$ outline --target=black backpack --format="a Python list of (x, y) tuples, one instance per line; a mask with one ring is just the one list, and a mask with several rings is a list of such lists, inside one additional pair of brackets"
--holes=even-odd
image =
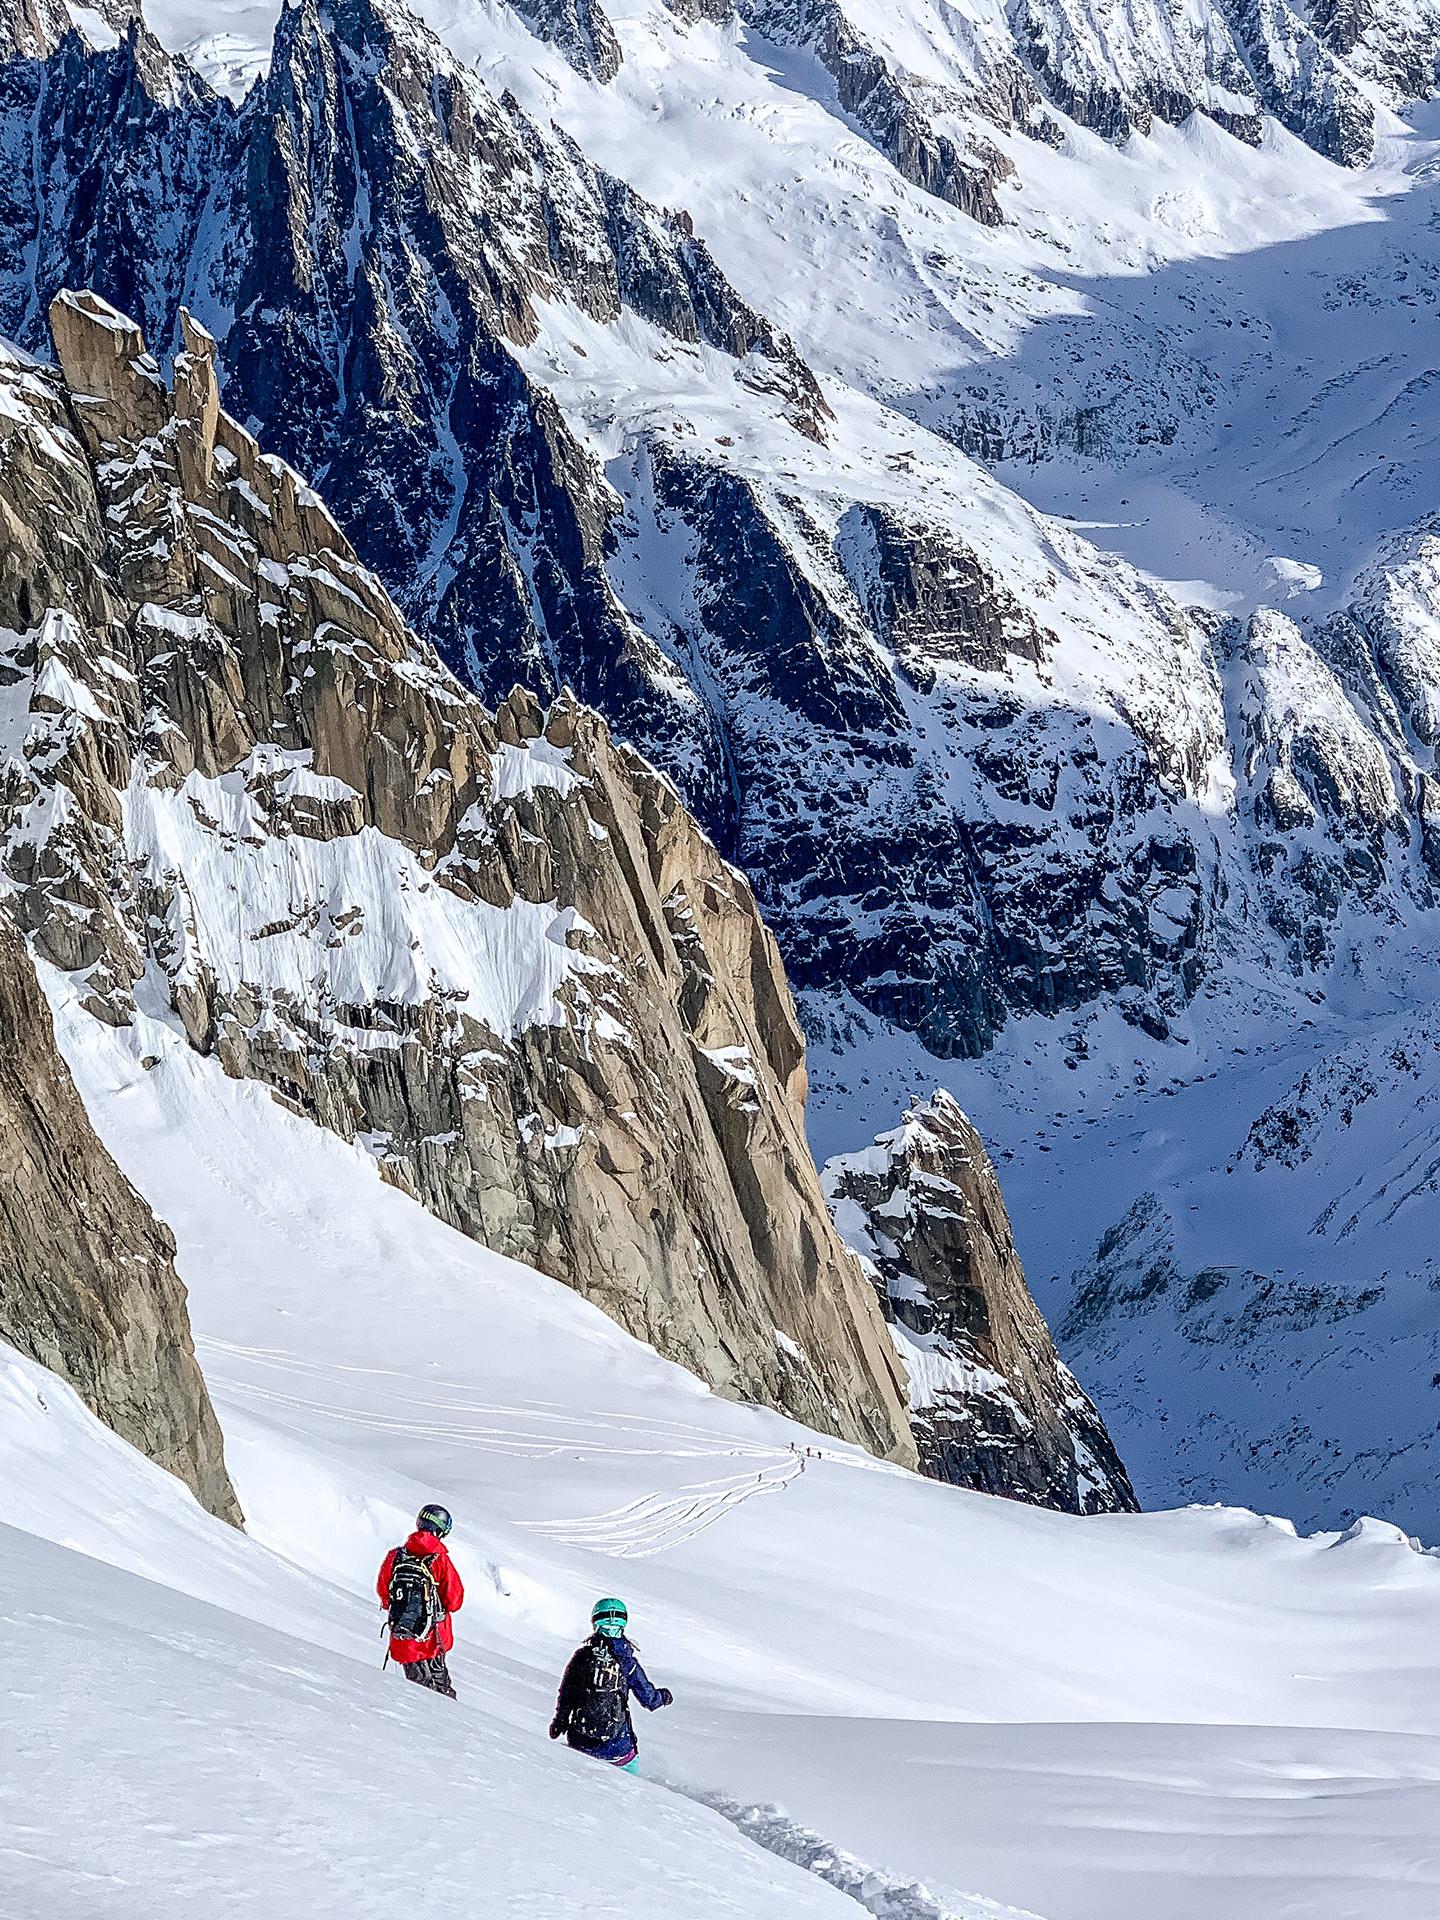
[(587, 1747), (601, 1748), (631, 1728), (628, 1707), (628, 1686), (618, 1659), (606, 1639), (598, 1636), (586, 1642), (575, 1654), (570, 1679), (577, 1701), (571, 1710), (569, 1728), (579, 1743)]
[(433, 1632), (443, 1612), (438, 1589), (429, 1558), (413, 1554), (403, 1547), (396, 1552), (389, 1585), (388, 1612), (389, 1631), (394, 1638), (422, 1642)]

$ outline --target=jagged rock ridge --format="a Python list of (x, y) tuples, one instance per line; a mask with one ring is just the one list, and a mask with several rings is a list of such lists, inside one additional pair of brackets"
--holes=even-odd
[[(173, 1265), (174, 1244), (99, 1142), (55, 1043), (50, 1016), (22, 940), (0, 914), (0, 1337), (70, 1382), (102, 1421), (184, 1482), (213, 1514), (239, 1524), (240, 1510), (226, 1471), (221, 1436), (192, 1345), (184, 1288)], [(11, 674), (0, 664), (0, 713), (6, 713)], [(40, 692), (40, 712), (50, 704)]]
[(985, 137), (986, 125), (1058, 142), (1057, 113), (1108, 139), (1122, 141), (1160, 121), (1178, 126), (1198, 112), (1248, 144), (1259, 144), (1267, 113), (1326, 157), (1354, 167), (1374, 156), (1379, 102), (1422, 97), (1434, 86), (1440, 47), (1440, 14), (1426, 1), (1417, 11), (1397, 0), (1307, 7), (1282, 0), (1227, 0), (1180, 10), (1162, 0), (1120, 6), (1112, 0), (1022, 0), (976, 9), (959, 28), (938, 8), (918, 7), (899, 40), (913, 67), (885, 48), (892, 27), (857, 0), (742, 0), (741, 13), (767, 38), (812, 56), (833, 80), (838, 104), (910, 181), (990, 225), (1004, 218), (996, 191), (1016, 166)]
[(471, 1236), (562, 1278), (723, 1391), (762, 1400), (901, 1459), (913, 1458), (898, 1367), (868, 1286), (833, 1232), (803, 1136), (804, 1048), (775, 948), (746, 885), (705, 840), (671, 788), (572, 699), (542, 709), (518, 691), (492, 716), (415, 639), (312, 491), (219, 408), (211, 337), (189, 317), (171, 391), (132, 323), (91, 294), (63, 294), (52, 314), (65, 381), (10, 364), (0, 424), (0, 504), (10, 535), (0, 567), (0, 619), (18, 731), (4, 776), (0, 836), (12, 910), (44, 958), (79, 975), (95, 1016), (123, 1024), (137, 979), (157, 981), (193, 1045), (374, 1153), (381, 1171)]
[(975, 1129), (949, 1094), (940, 1091), (867, 1149), (829, 1160), (822, 1179), (841, 1234), (867, 1264), (909, 1375), (912, 1415), (924, 1471), (955, 1484), (1077, 1513), (1136, 1510), (1134, 1491), (1097, 1410), (1056, 1352), (1047, 1327), (1028, 1290), (993, 1166)]
[[(1044, 629), (962, 537), (960, 507), (933, 517), (841, 498), (832, 531), (777, 486), (676, 435), (649, 435), (603, 476), (544, 387), (526, 376), (511, 349), (535, 338), (547, 295), (607, 323), (628, 312), (660, 330), (663, 343), (719, 352), (739, 405), (814, 444), (827, 435), (828, 404), (791, 345), (730, 290), (683, 216), (663, 216), (486, 90), (397, 9), (350, 0), (324, 22), (306, 5), (283, 15), (270, 74), (242, 112), (202, 95), (181, 67), (163, 88), (151, 70), (160, 52), (137, 30), (112, 52), (84, 56), (73, 39), (49, 62), (11, 63), (7, 143), (26, 179), (46, 183), (40, 208), (20, 196), (0, 228), (0, 325), (40, 348), (43, 306), (74, 263), (164, 341), (184, 294), (220, 329), (232, 401), (295, 466), (320, 476), (341, 521), (457, 671), (493, 703), (520, 677), (548, 698), (571, 684), (671, 772), (722, 851), (754, 876), (800, 983), (847, 987), (945, 1053), (983, 1048), (1011, 1006), (1069, 1004), (1129, 983), (1161, 1001), (1185, 990), (1200, 929), (1200, 856), (1125, 823), (1161, 799), (1147, 747), (1129, 748), (1122, 801), (1107, 755), (1075, 758), (1083, 816), (1127, 877), (1122, 899), (1105, 900), (1093, 848), (1062, 854), (1068, 884), (1036, 890), (1021, 868), (1053, 866), (1058, 850), (1048, 824), (1016, 831), (1010, 786), (1032, 762), (1030, 732), (1011, 757), (1007, 722), (1023, 718), (999, 686), (939, 689), (937, 743), (961, 709), (987, 747), (978, 819), (962, 815), (953, 744), (920, 750), (886, 650), (932, 689), (938, 666), (990, 669), (1044, 652)], [(685, 545), (681, 599), (637, 618), (630, 605), (654, 596), (645, 555)], [(140, 185), (147, 176), (167, 181), (166, 231), (205, 239), (162, 248)], [(1148, 912), (1179, 885), (1197, 893), (1178, 918)]]
[[(11, 61), (0, 70), (0, 326), (43, 351), (43, 316), (50, 294), (78, 274), (139, 318), (153, 340), (172, 343), (182, 298), (219, 334), (236, 413), (301, 470), (315, 473), (362, 558), (381, 568), (406, 612), (450, 664), (493, 705), (521, 678), (547, 701), (570, 685), (673, 776), (720, 851), (750, 874), (795, 980), (820, 996), (852, 995), (942, 1056), (984, 1052), (1013, 1013), (1078, 1008), (1108, 998), (1148, 1032), (1164, 1034), (1220, 955), (1244, 954), (1305, 978), (1333, 958), (1338, 928), (1357, 905), (1377, 925), (1425, 907), (1434, 786), (1427, 768), (1385, 718), (1394, 666), (1388, 640), (1358, 615), (1346, 641), (1353, 667), (1331, 667), (1343, 636), (1261, 621), (1249, 641), (1186, 614), (1163, 594), (1067, 532), (1033, 517), (944, 450), (912, 446), (909, 423), (840, 417), (793, 346), (725, 281), (682, 212), (663, 213), (585, 159), (573, 142), (493, 96), (417, 23), (392, 4), (287, 9), (265, 81), (239, 111), (136, 31), (110, 52), (87, 54), (73, 37), (48, 60)], [(1313, 825), (1272, 792), (1253, 796), (1257, 744), (1291, 727), (1272, 665), (1282, 630), (1296, 674), (1337, 685), (1354, 716), (1316, 734)], [(630, 390), (668, 392), (675, 365), (705, 382), (706, 414), (692, 417), (684, 382), (616, 436), (615, 400), (564, 404), (602, 350), (633, 354)], [(1213, 392), (1164, 397), (1171, 426), (1148, 419), (1146, 393), (1099, 410), (1077, 435), (1169, 432), (1184, 405), (1213, 404)], [(1377, 832), (1370, 791), (1345, 764), (1347, 734), (1372, 737), (1386, 761), (1396, 805)]]

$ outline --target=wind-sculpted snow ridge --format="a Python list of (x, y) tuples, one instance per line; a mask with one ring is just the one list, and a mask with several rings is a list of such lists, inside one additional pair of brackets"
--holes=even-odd
[(951, 1097), (942, 1091), (912, 1108), (899, 1128), (880, 1135), (868, 1149), (828, 1159), (821, 1176), (836, 1224), (874, 1279), (909, 1379), (912, 1414), (924, 1468), (937, 1478), (1079, 1513), (1135, 1509), (1134, 1494), (1102, 1420), (1074, 1377), (1058, 1358), (1050, 1334), (1027, 1288), (995, 1172), (980, 1137)]
[(188, 314), (171, 390), (132, 322), (92, 294), (64, 293), (51, 309), (63, 374), (0, 363), (0, 800), (0, 855), (10, 910), (43, 958), (75, 975), (88, 1011), (112, 1024), (161, 1008), (196, 1048), (369, 1151), (382, 1175), (479, 1240), (554, 1272), (724, 1391), (775, 1402), (900, 1459), (914, 1459), (897, 1364), (870, 1290), (833, 1231), (804, 1140), (804, 1047), (777, 954), (744, 880), (721, 860), (667, 784), (570, 697), (543, 709), (519, 689), (491, 714), (414, 637), (309, 487), (219, 408), (212, 339)]

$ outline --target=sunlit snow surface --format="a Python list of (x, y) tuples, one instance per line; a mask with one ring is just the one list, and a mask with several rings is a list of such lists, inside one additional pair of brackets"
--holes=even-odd
[[(661, 206), (685, 207), (740, 291), (789, 329), (812, 364), (941, 432), (959, 432), (978, 404), (1043, 444), (1047, 429), (1079, 407), (1115, 414), (1120, 442), (1148, 417), (1173, 424), (1176, 440), (1122, 460), (1016, 459), (999, 468), (1007, 484), (1193, 600), (1236, 608), (1310, 600), (1315, 576), (1337, 593), (1383, 531), (1433, 510), (1440, 484), (1431, 390), (1435, 368), (1437, 112), (1424, 108), (1383, 142), (1375, 166), (1357, 173), (1329, 164), (1272, 122), (1257, 153), (1200, 117), (1115, 147), (1071, 125), (1060, 150), (1018, 136), (1001, 139), (1017, 177), (1000, 195), (1008, 224), (991, 232), (907, 182), (833, 110), (828, 79), (815, 65), (737, 28), (684, 27), (653, 0), (619, 0), (611, 9), (627, 60), (612, 84), (595, 89), (528, 34), (512, 11), (446, 1), (422, 10), (498, 90), (507, 85), (530, 111), (568, 127), (592, 156)], [(892, 48), (924, 0), (872, 22), (879, 43)]]
[[(253, 1539), (233, 1535), (91, 1421), (54, 1379), (17, 1360), (0, 1366), (0, 1520), (70, 1551), (5, 1538), (7, 1757), (0, 1788), (7, 1917), (140, 1920), (163, 1908), (224, 1920), (285, 1908), (369, 1920), (420, 1877), (436, 1917), (804, 1920), (869, 1911), (888, 1920), (997, 1920), (980, 1897), (1058, 1920), (1430, 1920), (1440, 1901), (1440, 1562), (1379, 1524), (1304, 1541), (1285, 1525), (1233, 1510), (1079, 1521), (925, 1483), (764, 1413), (720, 1402), (556, 1284), (474, 1248), (381, 1181), (368, 1157), (287, 1113), (255, 1084), (231, 1081), (156, 1020), (116, 1032), (88, 1018), (53, 974), (63, 1045), (103, 1136), (176, 1234), (199, 1342)], [(645, 1661), (678, 1705), (642, 1725), (644, 1780), (622, 1780), (549, 1746), (543, 1735), (557, 1672), (600, 1591), (625, 1595)], [(470, 1589), (455, 1664), (460, 1706), (418, 1695), (380, 1667), (372, 1570), (424, 1497), (455, 1510), (455, 1552)], [(833, 1887), (755, 1843), (828, 1870)]]

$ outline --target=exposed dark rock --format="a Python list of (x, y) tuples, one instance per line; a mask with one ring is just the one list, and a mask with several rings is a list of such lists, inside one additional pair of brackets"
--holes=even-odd
[(830, 1160), (823, 1174), (827, 1195), (840, 1232), (869, 1266), (910, 1378), (912, 1412), (923, 1470), (938, 1479), (1075, 1513), (1135, 1510), (1135, 1495), (1098, 1412), (1061, 1360), (1026, 1284), (993, 1166), (978, 1135), (951, 1097), (940, 1091), (869, 1148)]
[[(1256, 868), (1269, 922), (1287, 943), (1291, 966), (1297, 974), (1326, 965), (1331, 957), (1334, 927), (1346, 901), (1377, 903), (1394, 888), (1425, 892), (1424, 873), (1411, 875), (1407, 862), (1412, 825), (1384, 739), (1400, 735), (1394, 705), (1357, 621), (1349, 617), (1332, 622), (1319, 650), (1310, 647), (1295, 624), (1280, 613), (1263, 611), (1229, 632), (1231, 669), (1248, 744), (1239, 804), (1256, 828)], [(1424, 803), (1419, 783), (1410, 804)], [(1345, 679), (1359, 698), (1347, 699)]]
[[(1160, 1312), (1172, 1316), (1183, 1339), (1195, 1347), (1212, 1348), (1243, 1358), (1249, 1348), (1265, 1349), (1276, 1336), (1342, 1322), (1368, 1312), (1385, 1298), (1385, 1285), (1317, 1284), (1301, 1279), (1287, 1279), (1240, 1266), (1208, 1266), (1188, 1271), (1181, 1263), (1174, 1220), (1158, 1194), (1147, 1191), (1101, 1238), (1089, 1265), (1075, 1276), (1076, 1289), (1060, 1335), (1070, 1349), (1104, 1355), (1125, 1324)], [(1271, 1156), (1293, 1165), (1300, 1134), (1281, 1144), (1279, 1110), (1261, 1116), (1240, 1155), (1260, 1167)], [(1305, 1126), (1302, 1088), (1300, 1110), (1289, 1117)]]
[(1223, 0), (1222, 10), (1253, 73), (1262, 106), (1292, 132), (1326, 157), (1348, 166), (1366, 165), (1375, 154), (1376, 106), (1358, 80), (1318, 37), (1311, 23), (1280, 0)]
[(1237, 137), (1257, 144), (1262, 130), (1261, 107), (1247, 65), (1233, 42), (1210, 21), (1180, 23), (1143, 14), (1117, 22), (1113, 40), (1096, 34), (1086, 16), (1063, 0), (1018, 0), (1009, 15), (1025, 61), (1047, 97), (1061, 111), (1104, 138), (1120, 141), (1135, 133), (1147, 133), (1155, 119), (1177, 125), (1197, 110), (1205, 113)]
[[(66, 37), (76, 32), (70, 9), (60, 0), (0, 0), (0, 60), (15, 53), (27, 57), (43, 57), (54, 51)], [(135, 0), (98, 0), (89, 10), (109, 32), (124, 34), (128, 30), (139, 11)]]
[[(833, 81), (838, 105), (909, 181), (987, 225), (999, 226), (1004, 218), (994, 189), (1014, 172), (1011, 162), (988, 140), (958, 130), (955, 113), (968, 103), (936, 87), (918, 88), (910, 77), (901, 75), (876, 47), (868, 43), (837, 0), (747, 0), (744, 14), (757, 31), (781, 44), (802, 48), (817, 59)], [(1002, 123), (1020, 120), (1035, 98), (1017, 69), (1006, 73), (1007, 86), (993, 79), (989, 91), (1007, 94)]]
[(1400, 6), (1389, 0), (1311, 0), (1308, 19), (1317, 37), (1353, 69), (1382, 88), (1397, 103), (1422, 98), (1433, 91), (1440, 76), (1440, 11), (1431, 0), (1408, 0)]
[[(555, 1274), (722, 1391), (771, 1403), (899, 1459), (913, 1457), (897, 1363), (865, 1281), (833, 1232), (805, 1140), (803, 1043), (777, 954), (747, 886), (701, 833), (672, 788), (568, 695), (549, 708), (519, 689), (488, 713), (413, 635), (310, 488), (218, 407), (213, 340), (188, 315), (169, 390), (133, 324), (90, 294), (62, 294), (51, 313), (64, 380), (13, 367), (0, 422), (0, 499), (15, 528), (22, 569), (0, 573), (0, 625), (19, 629), (21, 577), (49, 608), (12, 651), (6, 671), (28, 694), (31, 770), (0, 796), (0, 839), (16, 911), (40, 952), (84, 978), (90, 1010), (123, 1024), (142, 969), (165, 981), (192, 1045), (375, 1154), (381, 1173), (479, 1242)], [(202, 905), (217, 887), (231, 904), (217, 920)]]
[(715, 24), (720, 24), (734, 16), (735, 10), (734, 0), (665, 0), (671, 11), (687, 25), (692, 25), (703, 19)]
[(541, 39), (554, 43), (572, 67), (587, 77), (605, 83), (614, 78), (623, 61), (613, 27), (597, 0), (515, 0), (516, 6)]
[(960, 547), (946, 529), (906, 525), (889, 509), (866, 504), (852, 509), (841, 526), (838, 551), (874, 631), (893, 651), (909, 679), (923, 692), (932, 693), (941, 672), (959, 665), (982, 671), (1001, 672), (1012, 657), (1038, 662), (1057, 644), (1055, 636), (1038, 630), (1033, 619), (977, 557)]
[(191, 1342), (185, 1290), (173, 1266), (174, 1242), (118, 1169), (96, 1135), (56, 1045), (51, 1018), (22, 940), (0, 915), (0, 1336), (68, 1381), (96, 1414), (125, 1439), (188, 1484), (210, 1512), (239, 1525), (241, 1514), (226, 1471), (219, 1430)]

